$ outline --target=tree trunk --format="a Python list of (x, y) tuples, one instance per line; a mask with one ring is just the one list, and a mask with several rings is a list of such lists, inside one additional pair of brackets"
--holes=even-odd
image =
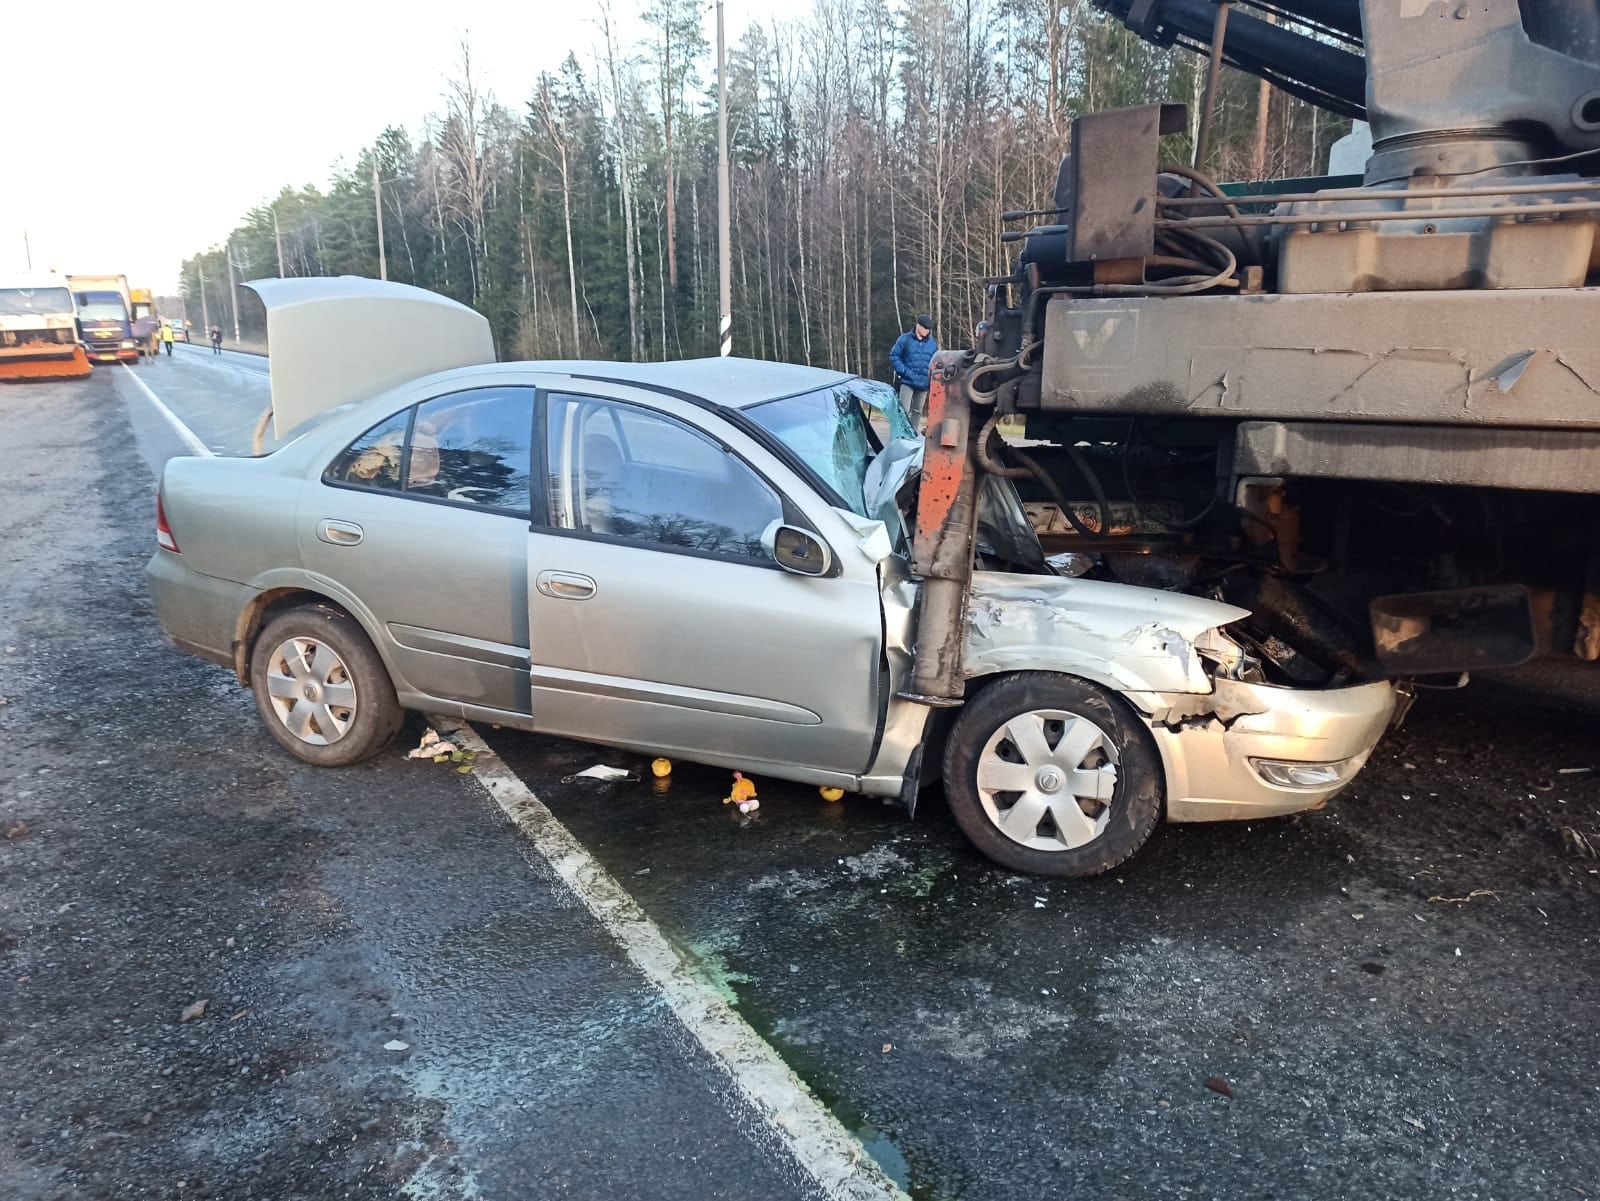
[(578, 305), (571, 203), (571, 188), (566, 147), (563, 142), (559, 147), (565, 239), (569, 282), (570, 305), (574, 355), (581, 357), (581, 342)]
[(630, 335), (630, 356), (635, 362), (643, 359), (643, 345), (637, 272), (637, 250), (636, 223), (631, 174), (628, 159), (624, 109), (625, 103), (616, 66), (615, 45), (609, 18), (609, 4), (602, 7), (602, 26), (605, 38), (608, 71), (611, 79), (624, 222)]

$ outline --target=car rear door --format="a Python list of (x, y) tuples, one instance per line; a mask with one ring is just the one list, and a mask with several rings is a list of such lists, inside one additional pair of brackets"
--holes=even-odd
[[(624, 393), (550, 392), (543, 396), (548, 522), (531, 530), (528, 560), (534, 725), (551, 733), (728, 765), (856, 774), (866, 771), (875, 746), (884, 696), (881, 601), (875, 564), (856, 548), (858, 534), (796, 475), (731, 424), (684, 401)], [(777, 517), (809, 527), (831, 545), (836, 569), (826, 578), (785, 572), (761, 547), (761, 533)]]
[(527, 386), (458, 384), (428, 396), (364, 432), (333, 460), (299, 505), (299, 543), (304, 564), (362, 606), (378, 627), (401, 690), (519, 715), (528, 712), (526, 560), (536, 390)]

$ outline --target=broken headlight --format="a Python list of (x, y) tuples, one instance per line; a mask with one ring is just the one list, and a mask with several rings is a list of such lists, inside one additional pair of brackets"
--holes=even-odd
[(1193, 641), (1194, 649), (1203, 659), (1212, 664), (1216, 674), (1245, 683), (1261, 684), (1268, 682), (1261, 663), (1230, 637), (1221, 628), (1214, 628), (1206, 631)]

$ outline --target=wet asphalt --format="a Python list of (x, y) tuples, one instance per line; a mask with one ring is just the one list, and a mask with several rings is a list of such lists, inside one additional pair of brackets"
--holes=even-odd
[[(967, 849), (934, 791), (913, 820), (878, 802), (763, 781), (755, 816), (723, 806), (727, 774), (682, 763), (662, 785), (640, 757), (484, 728), (481, 734), (914, 1197), (1583, 1197), (1600, 1193), (1596, 1002), (1600, 963), (1600, 766), (1592, 677), (1549, 668), (1426, 697), (1350, 791), (1323, 812), (1270, 822), (1166, 828), (1124, 869), (1093, 881), (1045, 882), (1000, 871)], [(0, 729), (0, 1112), (0, 1197), (807, 1196), (789, 1152), (740, 1103), (623, 957), (467, 776), (391, 756), (339, 773), (299, 766), (275, 749), (228, 675), (166, 648), (143, 592), (153, 466), (178, 449), (169, 427), (129, 381), (100, 370), (86, 384), (0, 388), (9, 433), (0, 446)], [(140, 376), (217, 452), (241, 453), (260, 407), (262, 361), (206, 364), (150, 363)], [(564, 780), (596, 761), (631, 768), (641, 779), (617, 784)], [(204, 996), (207, 1016), (181, 1024), (179, 1011)]]

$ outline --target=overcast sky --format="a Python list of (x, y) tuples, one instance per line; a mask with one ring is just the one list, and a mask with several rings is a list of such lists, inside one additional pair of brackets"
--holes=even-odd
[[(391, 123), (416, 131), (425, 115), (440, 110), (461, 34), (470, 35), (476, 73), (501, 102), (520, 109), (539, 70), (556, 67), (570, 49), (587, 62), (599, 37), (596, 0), (464, 0), (410, 8), (428, 20), (401, 20), (408, 6), (389, 0), (274, 0), (146, 6), (121, 12), (2, 0), (0, 64), (9, 115), (0, 149), (0, 275), (26, 270), (25, 231), (35, 272), (125, 273), (133, 286), (172, 292), (183, 257), (222, 240), (248, 209), (273, 197), (284, 184), (325, 186), (335, 161), (352, 157)], [(750, 21), (797, 16), (810, 10), (812, 0), (725, 0), (730, 45)], [(614, 17), (626, 41), (642, 36), (641, 0), (613, 0)], [(714, 46), (715, 8), (706, 0), (706, 40)]]

